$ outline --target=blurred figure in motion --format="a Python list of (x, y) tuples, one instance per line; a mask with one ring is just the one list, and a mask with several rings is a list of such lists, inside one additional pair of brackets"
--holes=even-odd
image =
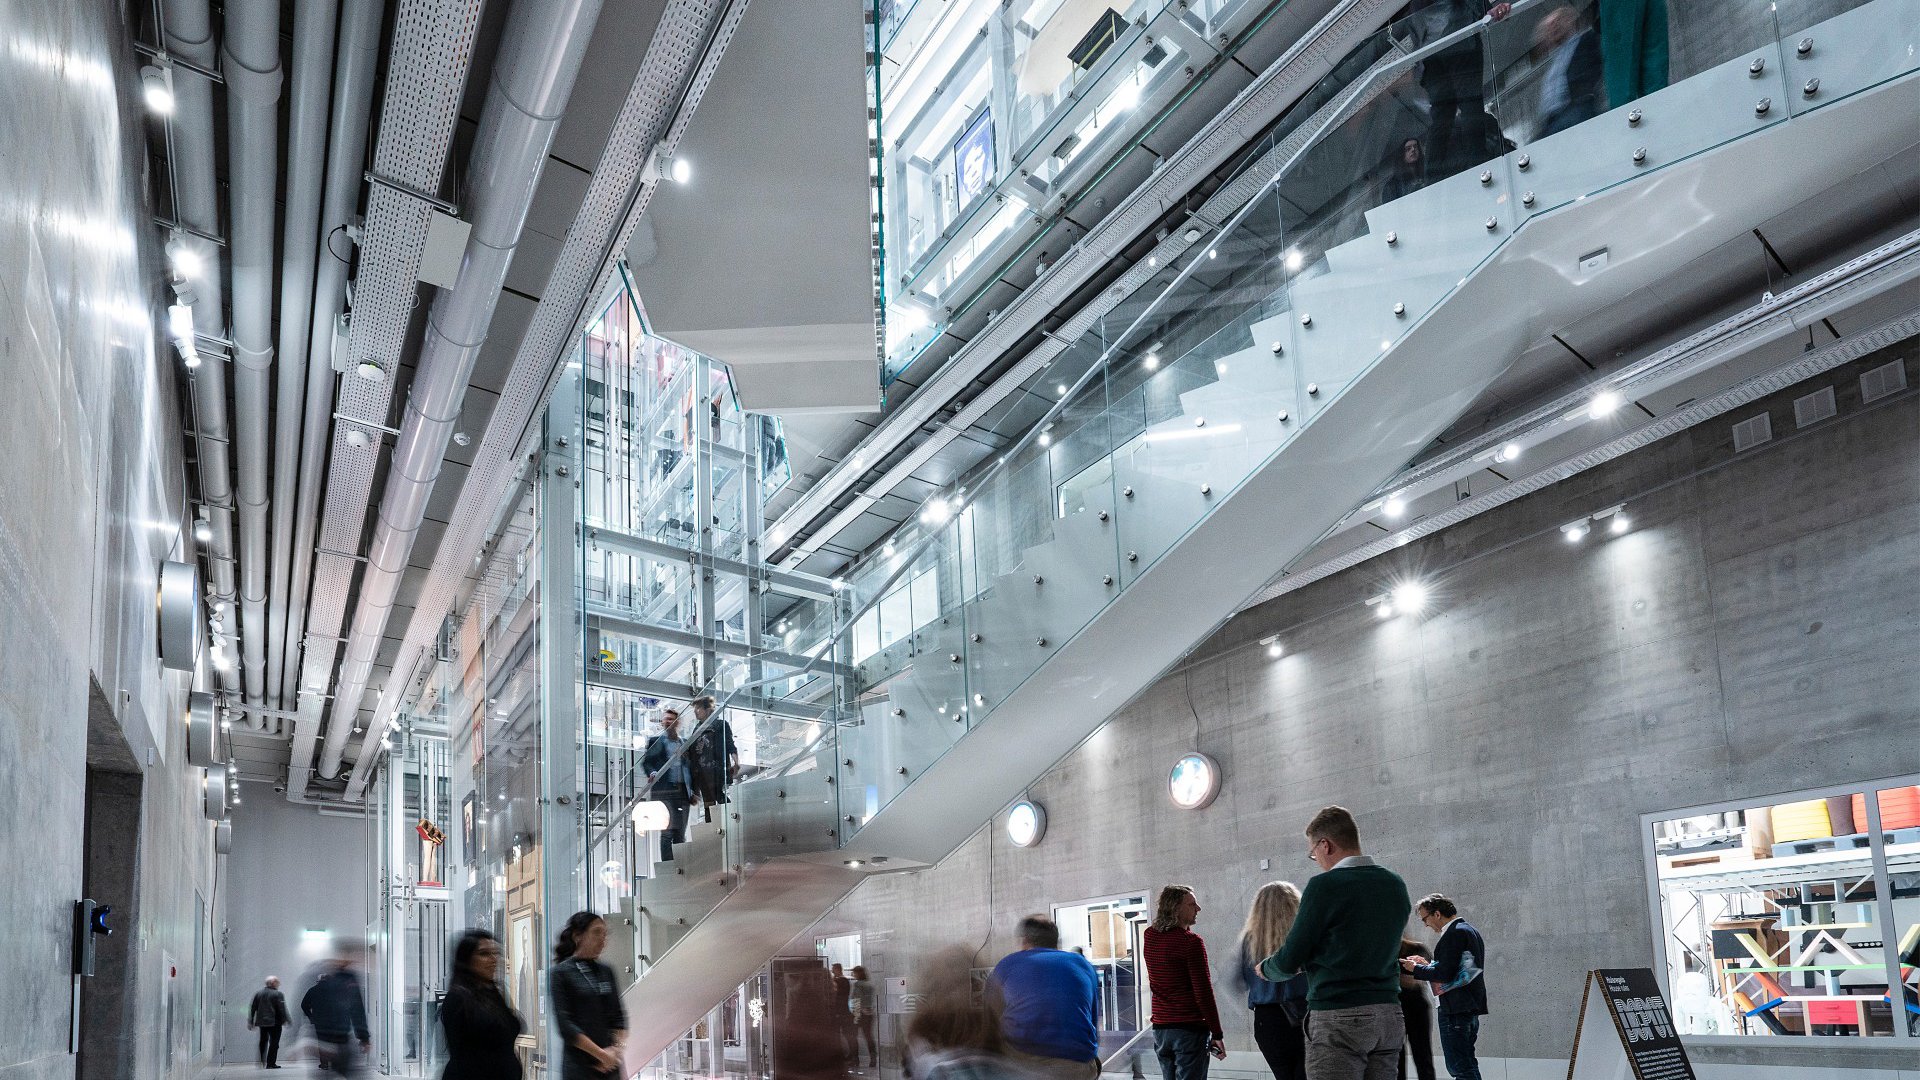
[(1020, 948), (999, 961), (993, 970), (990, 983), (991, 1003), (1002, 1013), (1002, 1031), (1010, 1049), (1029, 1070), (1060, 1080), (1092, 1080), (1099, 1072), (1099, 977), (1092, 964), (1080, 954), (1059, 949), (1060, 929), (1052, 919), (1036, 914), (1024, 918), (1019, 925)]
[(1277, 983), (1259, 975), (1258, 962), (1281, 948), (1299, 910), (1300, 892), (1291, 882), (1277, 881), (1265, 885), (1258, 891), (1241, 936), (1239, 965), (1252, 1016), (1254, 1040), (1276, 1080), (1305, 1080), (1305, 1028), (1308, 981), (1304, 974)]
[[(870, 1068), (879, 1069), (878, 1054), (875, 1026), (877, 1015), (877, 998), (876, 989), (865, 966), (857, 965), (852, 968), (851, 999), (853, 1016), (857, 1035), (866, 1046)], [(857, 1044), (855, 1065), (858, 1066)]]
[(833, 1006), (832, 1019), (840, 1038), (846, 1065), (850, 1068), (858, 1066), (858, 1051), (856, 1026), (850, 1005), (852, 981), (845, 975), (842, 964), (834, 963), (830, 968)]
[(1599, 7), (1599, 31), (1608, 108), (1617, 108), (1666, 87), (1669, 75), (1668, 18), (1666, 0), (1601, 0)]
[(1034, 1076), (1007, 1056), (999, 1015), (985, 997), (974, 992), (972, 980), (972, 950), (956, 944), (930, 956), (915, 977), (920, 1000), (907, 1031), (907, 1051), (913, 1080), (1034, 1080)]
[[(1439, 177), (1449, 176), (1498, 154), (1492, 147), (1496, 130), (1486, 111), (1483, 42), (1479, 35), (1470, 34), (1421, 61), (1421, 83), (1431, 106), (1429, 141), (1430, 167)], [(1486, 0), (1431, 0), (1416, 4), (1411, 19), (1414, 45), (1421, 48), (1484, 20), (1502, 21), (1511, 9), (1507, 2), (1491, 3)]]
[(845, 1073), (845, 1048), (835, 1017), (835, 992), (831, 975), (823, 968), (814, 967), (790, 975), (784, 1011), (775, 1019), (772, 1037), (773, 1080), (836, 1080)]
[(356, 942), (342, 942), (327, 971), (302, 997), (301, 1010), (310, 1023), (316, 1043), (320, 1068), (348, 1078), (359, 1075), (365, 1056), (370, 1049), (370, 1034), (364, 999), (355, 969), (355, 955), (362, 947)]
[(597, 959), (606, 945), (607, 927), (600, 915), (584, 910), (570, 916), (557, 938), (549, 981), (556, 1026), (564, 1046), (562, 1080), (601, 1080), (619, 1071), (627, 1020), (612, 970)]
[(507, 1002), (498, 981), (502, 949), (497, 939), (484, 930), (470, 929), (461, 933), (453, 946), (451, 978), (440, 1011), (440, 1021), (445, 1032), (448, 1058), (441, 1080), (520, 1080), (522, 1072), (514, 1041), (526, 1029), (523, 1020)]
[(1534, 28), (1534, 46), (1545, 69), (1540, 89), (1538, 138), (1548, 136), (1598, 115), (1601, 95), (1602, 61), (1598, 37), (1591, 28), (1582, 26), (1579, 15), (1571, 5), (1562, 5), (1547, 13)]

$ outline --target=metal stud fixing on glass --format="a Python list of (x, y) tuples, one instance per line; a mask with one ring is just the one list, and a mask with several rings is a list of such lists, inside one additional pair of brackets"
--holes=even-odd
[(1770, 98), (1763, 97), (1757, 101), (1754, 107), (1754, 112), (1756, 116), (1764, 116), (1768, 114), (1773, 106)]
[(1642, 110), (1634, 109), (1629, 112), (1627, 116), (1627, 120), (1630, 126), (1638, 126), (1643, 118)]

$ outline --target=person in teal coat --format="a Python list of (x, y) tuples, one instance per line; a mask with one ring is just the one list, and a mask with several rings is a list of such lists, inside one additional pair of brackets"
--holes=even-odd
[(1598, 19), (1603, 66), (1603, 76), (1608, 108), (1617, 108), (1665, 87), (1668, 82), (1668, 26), (1665, 0), (1600, 0)]

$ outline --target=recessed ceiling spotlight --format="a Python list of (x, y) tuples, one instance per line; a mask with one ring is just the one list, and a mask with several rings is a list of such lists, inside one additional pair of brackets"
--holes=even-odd
[(364, 380), (371, 382), (381, 381), (385, 375), (385, 371), (379, 363), (369, 359), (359, 362), (355, 368), (356, 374)]
[(470, 445), (472, 441), (471, 436), (464, 432), (455, 432), (451, 437), (453, 442), (460, 447), (466, 447)]
[(1388, 497), (1382, 505), (1382, 509), (1385, 515), (1390, 518), (1397, 518), (1403, 515), (1406, 509), (1406, 504), (1404, 498), (1398, 494)]
[(1590, 403), (1588, 410), (1589, 417), (1598, 420), (1610, 415), (1622, 406), (1622, 398), (1618, 393), (1609, 390), (1597, 394)]
[(1190, 227), (1185, 231), (1184, 236), (1187, 242), (1191, 243), (1196, 241), (1202, 236), (1202, 230), (1197, 227)]
[(1496, 462), (1510, 462), (1518, 459), (1522, 453), (1522, 447), (1516, 442), (1508, 442), (1496, 452), (1495, 457)]
[(1068, 392), (1068, 387), (1064, 384), (1056, 384), (1056, 391), (1058, 395), (1064, 397)]
[(370, 445), (371, 437), (365, 430), (358, 427), (347, 427), (342, 436), (347, 444), (355, 448), (364, 448)]

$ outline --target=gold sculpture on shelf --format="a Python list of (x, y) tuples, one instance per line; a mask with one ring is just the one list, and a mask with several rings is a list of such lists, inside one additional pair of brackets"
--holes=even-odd
[(430, 819), (422, 817), (416, 824), (416, 831), (422, 842), (421, 870), (419, 884), (424, 885), (441, 885), (439, 870), (440, 852), (446, 840), (445, 832)]

